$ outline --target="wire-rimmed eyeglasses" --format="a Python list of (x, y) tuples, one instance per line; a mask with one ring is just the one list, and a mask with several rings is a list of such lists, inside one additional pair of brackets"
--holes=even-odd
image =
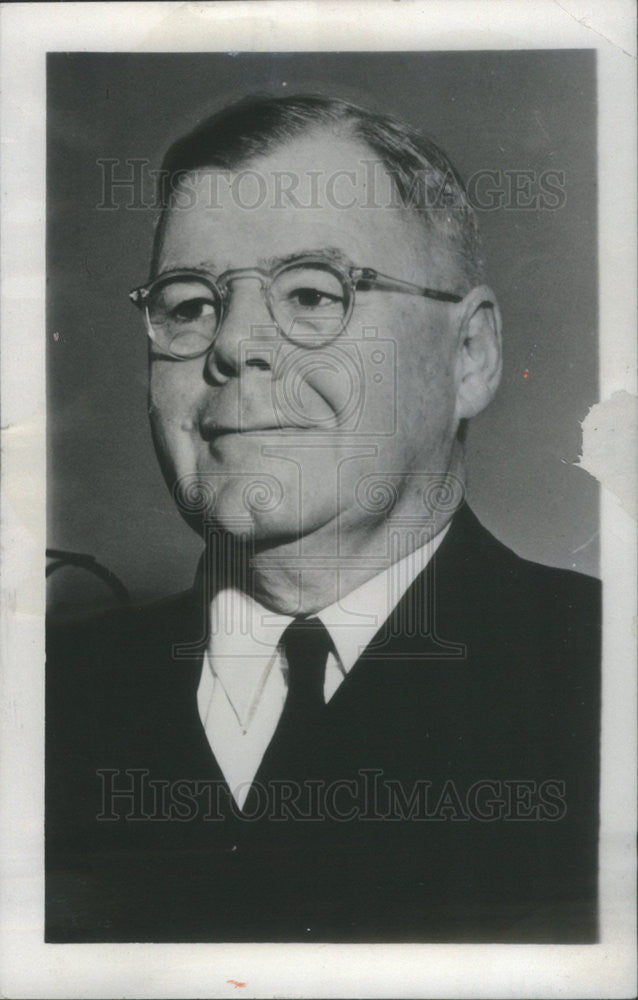
[(162, 353), (178, 359), (196, 358), (208, 352), (222, 324), (229, 299), (229, 284), (239, 279), (258, 279), (271, 318), (285, 339), (308, 350), (328, 345), (343, 332), (351, 317), (355, 303), (355, 290), (389, 291), (416, 295), (443, 302), (459, 303), (462, 296), (421, 286), (385, 275), (367, 267), (348, 266), (314, 257), (302, 256), (288, 261), (268, 271), (255, 267), (228, 270), (218, 276), (200, 269), (179, 269), (165, 272), (146, 285), (131, 291), (130, 298), (145, 314), (148, 335)]

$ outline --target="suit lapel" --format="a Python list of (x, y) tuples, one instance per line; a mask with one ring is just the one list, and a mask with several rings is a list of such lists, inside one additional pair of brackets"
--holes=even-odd
[[(481, 575), (475, 568), (477, 559), (489, 562), (491, 539), (465, 505), (456, 514), (447, 535), (427, 567), (419, 575), (372, 640), (329, 703), (328, 727), (335, 744), (365, 747), (382, 745), (375, 737), (375, 718), (382, 721), (376, 732), (388, 734), (388, 720), (395, 729), (415, 727), (417, 718), (423, 721), (446, 694), (450, 681), (452, 690), (461, 685), (468, 666), (466, 639)], [(221, 776), (221, 772), (209, 746), (198, 714), (196, 698), (205, 646), (207, 602), (209, 595), (202, 561), (195, 586), (179, 610), (165, 621), (163, 648), (168, 674), (173, 680), (173, 694), (168, 700), (176, 731), (181, 732), (186, 746), (193, 748), (201, 764), (205, 761)], [(264, 781), (269, 776), (262, 765), (255, 780)]]

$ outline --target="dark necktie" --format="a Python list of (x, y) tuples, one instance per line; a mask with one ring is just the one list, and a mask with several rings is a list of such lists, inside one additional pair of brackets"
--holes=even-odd
[(328, 632), (318, 618), (296, 618), (286, 629), (280, 642), (288, 665), (288, 692), (281, 717), (256, 777), (257, 781), (302, 781), (314, 771), (319, 761), (323, 739), (323, 722), (325, 707), (323, 690), (327, 657), (332, 645)]
[(287, 726), (290, 719), (297, 725), (309, 724), (314, 725), (319, 719), (325, 706), (323, 690), (327, 657), (331, 647), (331, 641), (327, 630), (318, 618), (297, 618), (286, 628), (281, 640), (281, 645), (285, 653), (288, 669), (288, 693), (280, 722)]

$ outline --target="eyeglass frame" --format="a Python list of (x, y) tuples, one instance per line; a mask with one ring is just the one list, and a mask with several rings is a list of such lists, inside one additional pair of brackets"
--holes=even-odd
[(208, 346), (203, 350), (191, 355), (176, 355), (168, 352), (169, 356), (184, 361), (204, 356), (213, 346), (223, 322), (229, 296), (228, 288), (230, 281), (244, 277), (258, 279), (268, 311), (277, 329), (285, 339), (294, 344), (298, 344), (279, 324), (274, 314), (269, 294), (272, 284), (281, 273), (292, 267), (319, 265), (334, 272), (340, 278), (342, 286), (348, 295), (348, 302), (338, 332), (320, 345), (313, 347), (299, 344), (307, 350), (320, 349), (331, 343), (345, 331), (354, 310), (357, 285), (362, 282), (368, 283), (372, 290), (396, 292), (415, 295), (446, 303), (461, 303), (463, 297), (451, 292), (433, 289), (389, 276), (369, 267), (349, 266), (319, 257), (302, 255), (288, 260), (267, 271), (259, 267), (230, 269), (217, 276), (205, 269), (195, 268), (174, 269), (158, 275), (151, 281), (130, 291), (129, 298), (140, 310), (144, 310), (147, 333), (152, 342), (156, 342), (147, 303), (155, 288), (178, 277), (193, 277), (203, 279), (219, 300), (219, 313), (213, 338)]

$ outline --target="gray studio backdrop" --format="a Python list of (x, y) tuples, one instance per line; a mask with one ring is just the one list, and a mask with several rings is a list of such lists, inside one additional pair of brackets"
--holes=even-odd
[[(595, 482), (575, 465), (580, 449), (580, 423), (597, 397), (596, 144), (595, 54), (589, 50), (523, 52), (218, 54), (50, 53), (48, 69), (48, 317), (49, 547), (91, 555), (122, 581), (134, 599), (154, 599), (190, 585), (201, 543), (179, 518), (156, 465), (146, 416), (146, 340), (139, 315), (127, 298), (128, 290), (146, 278), (156, 212), (148, 189), (137, 206), (130, 188), (104, 192), (104, 174), (120, 179), (132, 176), (131, 160), (144, 160), (157, 169), (166, 145), (221, 105), (255, 91), (277, 94), (313, 91), (346, 98), (398, 116), (430, 133), (474, 187), (492, 284), (503, 308), (505, 343), (505, 376), (497, 400), (472, 424), (468, 438), (470, 502), (486, 526), (521, 555), (549, 564), (597, 573), (598, 496)], [(114, 590), (84, 569), (63, 568), (50, 576), (51, 605), (60, 612), (111, 600)]]

